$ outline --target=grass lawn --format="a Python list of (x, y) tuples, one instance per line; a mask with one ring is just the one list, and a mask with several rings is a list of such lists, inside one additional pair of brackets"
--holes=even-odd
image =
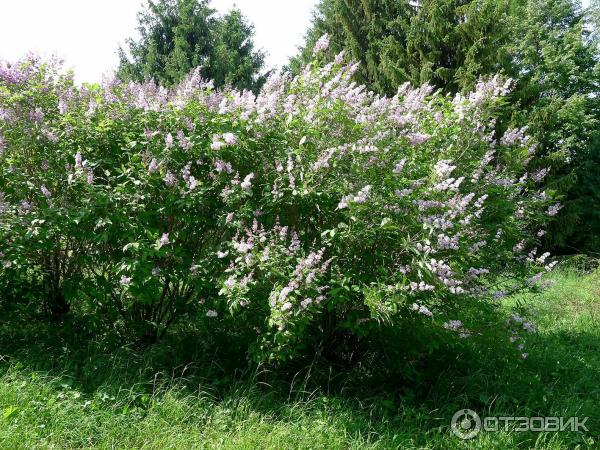
[[(504, 299), (506, 309), (517, 304), (532, 311), (538, 331), (527, 339), (528, 359), (519, 359), (508, 340), (495, 339), (476, 344), (462, 344), (453, 352), (445, 351), (443, 368), (415, 376), (415, 384), (404, 382), (393, 392), (374, 386), (353, 383), (312, 383), (313, 369), (322, 380), (328, 369), (311, 366), (284, 380), (259, 368), (251, 373), (222, 366), (220, 355), (206, 354), (206, 346), (199, 345), (190, 334), (180, 333), (142, 353), (115, 345), (108, 336), (101, 336), (72, 319), (60, 327), (7, 311), (0, 316), (0, 448), (236, 448), (306, 448), (341, 449), (356, 448), (451, 449), (456, 448), (501, 449), (523, 448), (554, 449), (600, 448), (600, 271), (588, 276), (562, 270), (552, 275), (557, 284), (542, 294), (528, 294)], [(483, 432), (470, 441), (463, 441), (451, 434), (450, 419), (456, 410), (469, 407), (484, 416), (587, 416), (587, 432)], [(441, 355), (431, 354), (432, 365)]]

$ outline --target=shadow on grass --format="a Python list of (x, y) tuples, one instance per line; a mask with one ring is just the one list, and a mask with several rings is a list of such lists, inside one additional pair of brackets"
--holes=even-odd
[[(130, 408), (150, 409), (151, 403), (147, 399), (170, 390), (181, 397), (202, 395), (215, 403), (237, 403), (242, 397), (254, 412), (267, 416), (284, 419), (295, 404), (310, 404), (317, 408), (326, 403), (334, 410), (340, 405), (353, 413), (346, 416), (346, 425), (359, 434), (375, 433), (393, 436), (406, 431), (409, 426), (415, 443), (426, 446), (434, 435), (447, 435), (451, 416), (460, 408), (469, 408), (488, 416), (534, 416), (589, 417), (587, 428), (597, 436), (600, 428), (597, 412), (600, 408), (600, 343), (597, 323), (574, 316), (573, 326), (549, 326), (530, 338), (528, 344), (529, 358), (523, 359), (508, 342), (506, 332), (469, 340), (460, 340), (432, 349), (427, 353), (397, 351), (366, 355), (363, 360), (351, 366), (333, 366), (322, 361), (278, 368), (248, 367), (243, 347), (234, 336), (216, 335), (196, 329), (176, 328), (164, 341), (141, 352), (121, 345), (116, 337), (85, 317), (71, 316), (58, 323), (50, 323), (42, 317), (3, 311), (0, 316), (0, 378), (13, 370), (50, 379), (58, 391), (66, 387), (90, 397), (105, 395)], [(531, 433), (522, 433), (516, 440), (516, 446), (528, 447), (537, 438)], [(586, 436), (562, 436), (565, 446), (580, 443)], [(405, 336), (395, 336), (402, 342), (409, 342), (411, 335), (408, 329)], [(426, 332), (419, 339), (428, 340)]]

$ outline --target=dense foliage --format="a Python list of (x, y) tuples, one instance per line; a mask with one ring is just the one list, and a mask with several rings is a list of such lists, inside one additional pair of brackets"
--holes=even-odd
[[(600, 244), (600, 179), (598, 175), (600, 148), (600, 72), (598, 45), (579, 2), (572, 0), (421, 0), (417, 2), (381, 0), (322, 0), (306, 40), (306, 47), (290, 64), (296, 73), (310, 58), (312, 46), (323, 33), (329, 33), (331, 51), (335, 53), (344, 49), (363, 64), (355, 79), (377, 92), (393, 95), (402, 83), (407, 82), (417, 85), (428, 82), (450, 93), (470, 91), (481, 75), (500, 73), (515, 79), (515, 88), (510, 96), (510, 105), (499, 118), (499, 132), (509, 128), (528, 126), (528, 133), (541, 145), (534, 165), (551, 169), (545, 185), (564, 196), (564, 207), (556, 223), (546, 236), (545, 246), (565, 252), (597, 252)], [(597, 5), (588, 14), (590, 22), (597, 21)]]
[(264, 61), (264, 54), (254, 49), (253, 37), (254, 31), (238, 9), (233, 9), (222, 17), (216, 17), (207, 0), (148, 0), (147, 9), (138, 15), (140, 40), (129, 39), (127, 49), (119, 49), (120, 59), (119, 77), (124, 80), (131, 80), (142, 82), (148, 79), (153, 79), (161, 85), (177, 85), (193, 68), (200, 67), (202, 77), (211, 79), (218, 88), (229, 84), (240, 89), (257, 89), (265, 81), (262, 72)]
[[(483, 305), (516, 289), (534, 286), (551, 266), (537, 250), (546, 222), (561, 209), (549, 192), (536, 189), (546, 170), (526, 171), (538, 147), (518, 128), (495, 138), (495, 114), (511, 84), (496, 77), (483, 81), (467, 96), (446, 97), (427, 85), (415, 90), (404, 85), (394, 97), (380, 97), (351, 81), (358, 64), (345, 64), (339, 54), (334, 63), (309, 65), (298, 77), (271, 77), (257, 96), (248, 91), (216, 90), (195, 71), (173, 90), (149, 82), (124, 84), (117, 79), (78, 88), (52, 64), (30, 59), (0, 67), (0, 128), (2, 139), (0, 166), (2, 261), (0, 281), (9, 287), (27, 280), (43, 292), (47, 308), (59, 315), (77, 300), (124, 334), (151, 342), (164, 334), (172, 320), (202, 316), (206, 321), (243, 335), (256, 359), (285, 359), (315, 345), (330, 334), (366, 335), (382, 322), (394, 326), (410, 319), (465, 337), (474, 330), (457, 319), (465, 305)], [(326, 35), (314, 47), (318, 61), (327, 47)], [(512, 327), (531, 331), (531, 325), (517, 316)]]

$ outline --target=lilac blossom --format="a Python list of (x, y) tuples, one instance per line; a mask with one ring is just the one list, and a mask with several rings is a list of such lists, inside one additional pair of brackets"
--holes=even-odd
[(47, 189), (45, 185), (41, 185), (40, 189), (43, 195), (48, 199), (50, 199), (52, 196), (51, 192)]
[(251, 186), (251, 182), (254, 177), (254, 175), (252, 172), (245, 177), (243, 182), (240, 185), (241, 188), (245, 190), (250, 190)]
[(548, 216), (556, 216), (561, 208), (562, 208), (562, 205), (560, 203), (556, 203), (548, 208), (547, 213)]
[(166, 137), (165, 138), (165, 144), (167, 148), (171, 148), (172, 147), (174, 143), (174, 139), (171, 133), (167, 133)]
[(77, 169), (81, 169), (83, 168), (82, 157), (81, 153), (79, 152), (77, 152), (75, 156), (75, 168)]
[(330, 39), (328, 34), (323, 34), (317, 41), (314, 47), (313, 52), (315, 54), (321, 53), (326, 51), (329, 47), (329, 43)]
[(148, 167), (149, 174), (150, 173), (154, 173), (158, 171), (159, 167), (156, 158), (152, 158), (152, 159)]
[(222, 136), (224, 142), (229, 146), (235, 145), (237, 142), (237, 137), (232, 133), (224, 133)]
[(169, 233), (163, 233), (159, 241), (160, 246), (164, 246), (170, 244)]
[(172, 187), (176, 185), (177, 183), (177, 179), (173, 173), (169, 171), (168, 170), (164, 178), (164, 180), (165, 184), (169, 187)]

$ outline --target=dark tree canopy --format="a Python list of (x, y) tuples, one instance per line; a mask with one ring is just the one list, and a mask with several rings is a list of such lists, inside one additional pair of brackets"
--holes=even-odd
[(229, 84), (241, 89), (256, 89), (263, 81), (264, 54), (254, 48), (253, 38), (254, 30), (238, 9), (234, 9), (222, 17), (217, 17), (207, 0), (148, 0), (147, 9), (138, 15), (140, 40), (131, 39), (127, 41), (127, 52), (124, 48), (119, 49), (120, 59), (119, 75), (122, 79), (140, 81), (151, 78), (164, 85), (172, 85), (177, 83), (195, 67), (201, 67), (201, 76), (214, 80), (217, 87)]

